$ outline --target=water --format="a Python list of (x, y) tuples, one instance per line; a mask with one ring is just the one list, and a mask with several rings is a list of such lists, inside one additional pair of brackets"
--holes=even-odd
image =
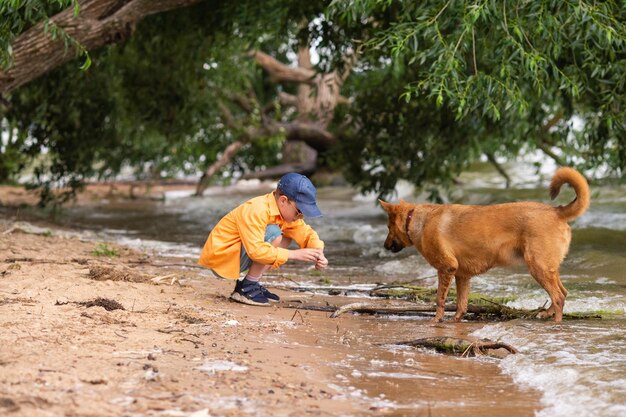
[[(589, 313), (597, 311), (614, 314), (614, 318), (602, 320), (567, 321), (562, 324), (529, 320), (484, 324), (473, 335), (508, 343), (520, 349), (520, 354), (510, 356), (497, 363), (519, 386), (540, 390), (543, 408), (537, 416), (626, 416), (626, 264), (626, 187), (609, 188), (593, 187), (591, 209), (572, 224), (573, 236), (569, 254), (561, 268), (562, 279), (569, 292), (565, 306), (565, 313)], [(418, 283), (423, 286), (436, 286), (436, 272), (411, 248), (394, 255), (381, 248), (386, 234), (386, 217), (372, 196), (360, 196), (348, 188), (331, 188), (319, 190), (319, 205), (326, 216), (310, 222), (327, 244), (326, 254), (331, 265), (323, 275), (302, 274), (299, 267), (288, 264), (281, 270), (307, 286), (319, 285), (320, 277), (340, 288), (368, 289), (379, 283)], [(202, 199), (174, 195), (162, 202), (113, 202), (94, 207), (76, 207), (67, 210), (58, 222), (75, 228), (93, 230), (101, 236), (136, 248), (166, 255), (196, 258), (210, 230), (227, 211), (251, 197), (271, 190), (272, 184), (252, 183), (249, 188), (214, 189)], [(545, 180), (527, 177), (513, 189), (503, 190), (498, 179), (483, 172), (465, 176), (465, 183), (453, 197), (455, 202), (479, 204), (521, 200), (548, 201)], [(516, 296), (509, 306), (523, 308), (538, 308), (548, 301), (547, 295), (522, 267), (509, 269), (495, 269), (472, 280), (472, 290), (491, 296)], [(344, 372), (346, 380), (411, 380), (424, 382), (433, 377), (419, 372), (409, 363), (391, 361), (384, 367), (360, 357), (345, 360), (353, 366)], [(396, 323), (420, 319), (401, 317), (376, 317), (392, 327)], [(421, 201), (420, 196), (411, 196), (409, 187), (400, 187), (399, 196), (411, 201)], [(564, 189), (556, 204), (566, 203), (574, 197)], [(398, 346), (388, 346), (390, 357), (398, 357)], [(388, 408), (398, 407), (380, 396), (379, 400)]]
[(546, 323), (509, 323), (488, 325), (474, 332), (474, 336), (485, 337), (495, 340), (503, 340), (520, 347), (520, 354), (507, 356), (501, 363), (503, 370), (512, 376), (515, 382), (538, 389), (543, 393), (542, 404), (545, 408), (538, 413), (538, 417), (563, 416), (626, 416), (626, 320), (610, 320), (605, 322), (585, 322), (557, 325)]

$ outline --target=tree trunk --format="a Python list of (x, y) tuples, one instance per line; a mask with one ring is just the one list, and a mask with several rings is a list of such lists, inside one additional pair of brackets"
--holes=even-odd
[[(76, 17), (72, 6), (51, 18), (51, 23), (62, 29), (86, 50), (93, 50), (103, 46), (124, 41), (130, 37), (136, 23), (146, 16), (198, 3), (202, 0), (80, 0), (80, 12)], [(13, 54), (13, 64), (7, 71), (0, 71), (0, 95), (11, 91), (35, 79), (49, 71), (75, 58), (77, 54), (72, 46), (66, 47), (63, 39), (53, 39), (51, 33), (45, 33), (43, 21), (18, 36), (12, 44)]]
[(203, 173), (202, 177), (198, 183), (196, 189), (195, 196), (201, 196), (208, 187), (210, 178), (216, 173), (230, 162), (232, 158), (236, 153), (245, 143), (242, 141), (236, 141), (229, 145), (225, 150), (220, 158), (208, 167), (206, 171)]
[[(298, 67), (293, 67), (283, 64), (271, 56), (260, 51), (252, 51), (248, 54), (268, 73), (272, 81), (278, 83), (297, 83), (297, 95), (279, 92), (278, 97), (282, 106), (295, 108), (296, 114), (295, 119), (286, 121), (276, 121), (267, 113), (273, 109), (273, 105), (257, 106), (262, 109), (263, 126), (259, 129), (245, 129), (241, 122), (237, 122), (226, 105), (221, 105), (222, 119), (225, 125), (235, 130), (244, 130), (245, 142), (252, 142), (257, 139), (272, 134), (284, 134), (286, 139), (282, 152), (282, 164), (259, 172), (246, 173), (242, 178), (247, 179), (251, 178), (266, 179), (277, 178), (289, 172), (297, 172), (311, 176), (318, 168), (317, 160), (319, 154), (329, 149), (337, 143), (337, 136), (328, 129), (333, 118), (335, 109), (338, 104), (349, 104), (349, 100), (341, 96), (340, 91), (355, 61), (355, 56), (349, 57), (343, 70), (322, 74), (315, 71), (310, 61), (309, 45), (304, 45), (298, 49)], [(230, 144), (222, 157), (205, 171), (198, 185), (196, 195), (201, 195), (205, 188), (209, 178), (217, 172), (216, 167), (220, 169), (228, 162), (240, 147), (232, 148)], [(255, 107), (245, 98), (234, 95), (228, 99), (246, 113), (252, 113)]]
[(264, 179), (277, 177), (285, 173), (294, 171), (309, 175), (313, 174), (317, 169), (317, 159), (319, 154), (329, 149), (337, 143), (337, 137), (328, 128), (333, 119), (335, 110), (338, 104), (348, 102), (345, 98), (341, 96), (341, 88), (355, 59), (350, 59), (343, 73), (336, 71), (329, 73), (316, 73), (310, 61), (309, 45), (302, 45), (298, 51), (298, 67), (289, 67), (263, 52), (257, 51), (250, 53), (256, 60), (268, 73), (274, 82), (294, 82), (298, 84), (296, 96), (282, 92), (278, 95), (282, 105), (294, 107), (297, 113), (295, 120), (285, 123), (274, 123), (278, 127), (283, 129), (287, 140), (282, 148), (283, 164), (260, 172), (246, 174), (243, 178), (255, 178)]

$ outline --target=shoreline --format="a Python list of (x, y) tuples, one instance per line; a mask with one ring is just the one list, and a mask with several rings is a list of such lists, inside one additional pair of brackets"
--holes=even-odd
[[(331, 320), (328, 313), (294, 309), (283, 306), (257, 307), (234, 303), (228, 299), (233, 284), (195, 266), (194, 260), (177, 261), (106, 242), (107, 247), (118, 252), (118, 256), (95, 256), (98, 243), (57, 228), (29, 230), (27, 225), (5, 218), (0, 221), (0, 335), (0, 411), (10, 416), (98, 415), (221, 416), (261, 415), (282, 416), (400, 416), (411, 415), (456, 416), (464, 415), (533, 416), (541, 407), (539, 392), (518, 387), (493, 361), (457, 358), (411, 349), (390, 349), (387, 345), (400, 339), (439, 336), (464, 337), (486, 323), (429, 323), (350, 314)], [(298, 293), (277, 289), (285, 302), (305, 298), (319, 302), (348, 303), (347, 298)], [(26, 193), (0, 188), (0, 205), (19, 207)], [(87, 306), (99, 297), (122, 304), (124, 310), (107, 310), (101, 306)], [(85, 193), (77, 203), (90, 204), (93, 197)], [(268, 275), (268, 287), (281, 276)], [(104, 267), (104, 275), (93, 272)]]

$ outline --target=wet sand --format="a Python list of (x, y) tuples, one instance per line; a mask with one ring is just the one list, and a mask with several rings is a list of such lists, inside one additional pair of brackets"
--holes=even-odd
[[(54, 228), (47, 232), (14, 223), (14, 219), (0, 219), (0, 414), (11, 416), (119, 416), (124, 415), (209, 416), (455, 416), (478, 415), (501, 416), (531, 416), (540, 408), (539, 393), (518, 388), (509, 377), (501, 373), (496, 360), (451, 357), (417, 350), (388, 348), (393, 342), (442, 335), (465, 337), (480, 324), (466, 323), (433, 324), (426, 320), (392, 320), (374, 316), (346, 314), (334, 320), (328, 313), (287, 308), (284, 303), (267, 308), (242, 305), (227, 300), (234, 283), (213, 277), (208, 271), (195, 267), (193, 260), (167, 259), (109, 244), (119, 252), (118, 256), (95, 256), (97, 242), (83, 241)], [(99, 297), (120, 303), (125, 309), (109, 310), (86, 303)], [(322, 297), (277, 290), (284, 300)], [(357, 300), (326, 296), (328, 300), (340, 305)], [(95, 274), (98, 267), (118, 274)], [(273, 274), (267, 284), (281, 277)]]

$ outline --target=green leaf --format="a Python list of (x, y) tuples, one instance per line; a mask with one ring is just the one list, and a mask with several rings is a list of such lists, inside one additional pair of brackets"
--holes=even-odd
[(83, 55), (85, 56), (85, 60), (81, 66), (80, 65), (80, 70), (83, 71), (87, 70), (91, 65), (91, 58), (89, 54), (85, 52)]

